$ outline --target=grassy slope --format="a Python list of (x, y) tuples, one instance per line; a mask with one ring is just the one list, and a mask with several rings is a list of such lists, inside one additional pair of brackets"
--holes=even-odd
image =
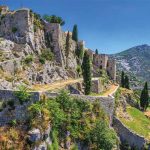
[(133, 107), (130, 107), (130, 105), (127, 109), (128, 114), (132, 117), (132, 120), (129, 120), (129, 121), (123, 118), (120, 118), (123, 123), (132, 130), (139, 134), (140, 135), (141, 135), (145, 137), (150, 140), (150, 119), (149, 119), (146, 117), (145, 117), (144, 113)]

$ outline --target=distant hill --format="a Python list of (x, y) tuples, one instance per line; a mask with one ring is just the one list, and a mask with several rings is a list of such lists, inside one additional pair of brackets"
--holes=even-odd
[(129, 73), (131, 77), (131, 80), (135, 80), (133, 79), (136, 75), (141, 81), (149, 81), (150, 83), (150, 46), (145, 44), (145, 45), (136, 46), (122, 52), (112, 55), (117, 61), (117, 65), (118, 71), (124, 70), (124, 71)]

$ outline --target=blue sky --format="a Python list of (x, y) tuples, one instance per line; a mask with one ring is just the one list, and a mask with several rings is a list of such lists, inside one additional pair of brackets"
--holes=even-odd
[(73, 24), (78, 24), (79, 34), (79, 38), (84, 40), (86, 43), (86, 47), (90, 48), (94, 50), (97, 48), (102, 53), (115, 53), (137, 45), (146, 44), (150, 44), (150, 0), (1, 0), (0, 3), (3, 4), (8, 5), (11, 9), (15, 9), (20, 8), (22, 4), (24, 7), (28, 7), (41, 14), (48, 14), (52, 15), (53, 14), (61, 16), (66, 22), (65, 27), (64, 25), (63, 30), (68, 30), (72, 31)]

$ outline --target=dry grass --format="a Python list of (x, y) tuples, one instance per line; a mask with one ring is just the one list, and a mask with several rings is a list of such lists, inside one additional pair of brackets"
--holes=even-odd
[(26, 136), (24, 132), (18, 129), (11, 127), (13, 128), (7, 127), (0, 127), (0, 150), (11, 150), (9, 149), (24, 150), (25, 148), (25, 138)]
[(70, 79), (66, 80), (60, 80), (53, 83), (44, 85), (38, 84), (32, 86), (31, 89), (31, 90), (38, 91), (46, 91), (57, 90), (62, 89), (68, 85), (74, 84), (75, 83), (80, 82), (83, 80), (81, 79)]

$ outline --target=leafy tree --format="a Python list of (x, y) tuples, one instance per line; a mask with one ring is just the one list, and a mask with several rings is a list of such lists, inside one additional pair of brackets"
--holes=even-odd
[(124, 86), (125, 88), (130, 89), (130, 84), (129, 86), (130, 82), (129, 84), (129, 79), (127, 75), (126, 74), (124, 81)]
[(77, 42), (78, 42), (78, 29), (77, 25), (74, 25), (72, 33), (72, 39)]
[(84, 53), (84, 54), (82, 66), (82, 71), (83, 77), (85, 88), (85, 93), (86, 95), (90, 94), (91, 90), (91, 67), (90, 60), (89, 56), (87, 52)]
[(149, 97), (148, 90), (148, 86), (147, 82), (146, 82), (143, 89), (141, 93), (140, 100), (140, 105), (144, 111), (145, 110), (146, 110), (149, 104)]
[(98, 54), (98, 49), (96, 49), (95, 52), (95, 54), (99, 55)]
[(121, 87), (124, 87), (125, 85), (125, 76), (124, 71), (122, 71), (121, 76)]
[(98, 121), (96, 124), (96, 127), (92, 130), (90, 138), (92, 139), (90, 139), (92, 143), (95, 147), (95, 149), (111, 150), (113, 149), (115, 144), (116, 144), (116, 137), (117, 137), (115, 133), (112, 129), (109, 129), (108, 124), (107, 126), (106, 122), (101, 120), (102, 121)]
[(62, 18), (55, 15), (49, 16), (50, 15), (45, 15), (44, 14), (43, 19), (50, 23), (59, 23), (62, 27), (65, 23), (65, 22)]

